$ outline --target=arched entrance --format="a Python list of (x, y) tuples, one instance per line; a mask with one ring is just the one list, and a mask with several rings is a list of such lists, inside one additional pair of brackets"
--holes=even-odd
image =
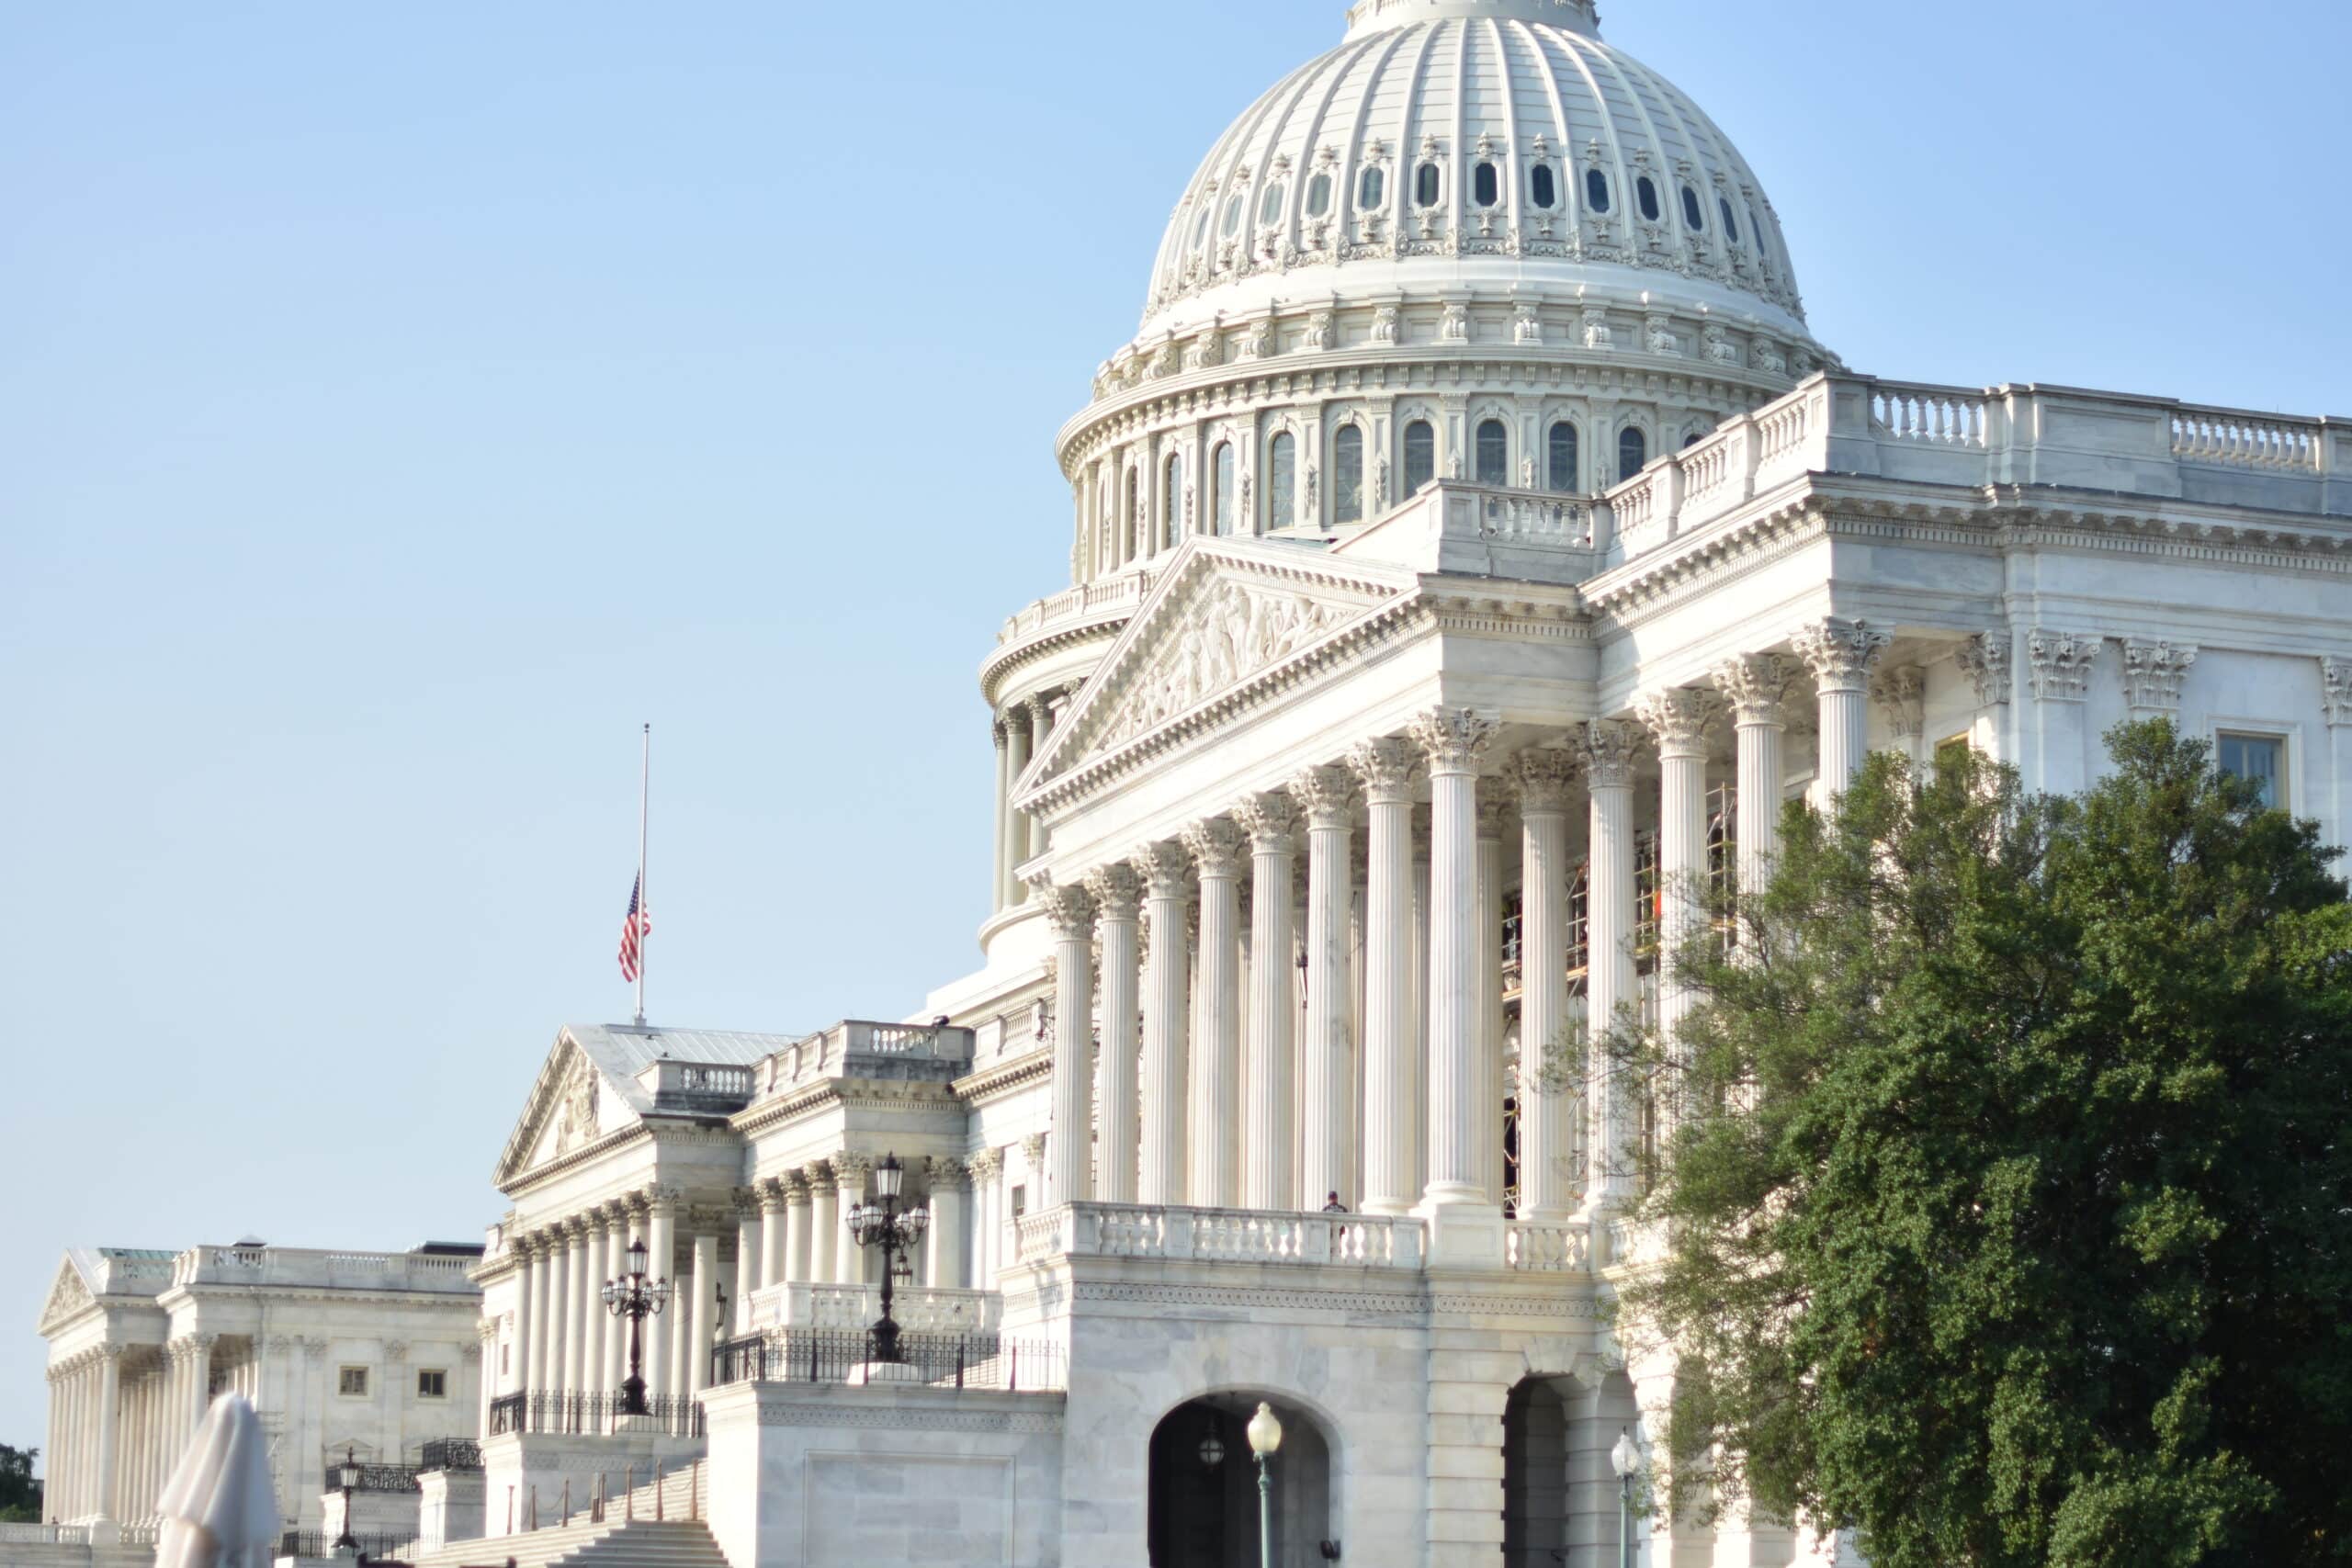
[[(1617, 1562), (1618, 1483), (1608, 1455), (1621, 1432), (1639, 1422), (1631, 1384), (1622, 1371), (1612, 1371), (1591, 1383), (1573, 1377), (1528, 1377), (1510, 1391), (1503, 1412), (1503, 1560), (1508, 1568), (1574, 1568)], [(1643, 1562), (1638, 1529), (1634, 1540), (1635, 1562)]]
[(1333, 1538), (1330, 1447), (1314, 1416), (1270, 1393), (1238, 1391), (1203, 1396), (1174, 1408), (1159, 1424), (1150, 1438), (1148, 1538), (1151, 1568), (1260, 1568), (1258, 1471), (1244, 1430), (1261, 1398), (1272, 1404), (1283, 1427), (1283, 1443), (1272, 1461), (1273, 1562), (1280, 1568), (1322, 1568), (1321, 1542)]

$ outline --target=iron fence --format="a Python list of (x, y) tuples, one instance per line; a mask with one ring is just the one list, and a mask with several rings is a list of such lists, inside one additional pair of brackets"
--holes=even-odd
[(419, 1471), (479, 1471), (484, 1468), (480, 1444), (473, 1439), (455, 1438), (427, 1439), (422, 1446)]
[[(357, 1466), (359, 1476), (352, 1490), (360, 1493), (390, 1493), (417, 1491), (420, 1467), (399, 1464), (367, 1463)], [(342, 1491), (342, 1464), (331, 1463), (324, 1467), (322, 1490), (328, 1492)]]
[[(530, 1390), (504, 1395), (492, 1402), (489, 1436), (520, 1433), (567, 1435), (603, 1435), (611, 1432), (614, 1422), (621, 1417), (623, 1399), (618, 1394)], [(679, 1396), (649, 1396), (643, 1418), (673, 1436), (705, 1436), (705, 1414), (692, 1399)]]
[[(945, 1387), (1010, 1392), (1058, 1390), (1065, 1386), (1064, 1351), (1051, 1343), (1011, 1341), (995, 1335), (901, 1334), (890, 1357), (871, 1331), (786, 1330), (723, 1342), (714, 1353), (714, 1386), (750, 1381), (824, 1383), (899, 1381)], [(905, 1368), (895, 1377), (874, 1371), (876, 1367)]]
[[(336, 1539), (323, 1531), (288, 1530), (280, 1535), (277, 1556), (316, 1559), (332, 1558), (337, 1555)], [(354, 1533), (358, 1556), (369, 1560), (392, 1560), (413, 1546), (412, 1539), (383, 1534)]]

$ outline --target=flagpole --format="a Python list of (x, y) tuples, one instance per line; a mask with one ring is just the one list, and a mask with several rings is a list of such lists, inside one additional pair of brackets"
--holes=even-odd
[(650, 906), (646, 879), (648, 823), (650, 791), (650, 725), (649, 721), (643, 727), (640, 781), (639, 867), (638, 875), (637, 931), (638, 953), (635, 1011), (635, 1024), (641, 1029), (646, 1025), (645, 978), (649, 943), (645, 939), (645, 914)]

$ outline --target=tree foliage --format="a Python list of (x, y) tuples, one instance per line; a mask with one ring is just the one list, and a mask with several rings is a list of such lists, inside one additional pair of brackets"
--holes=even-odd
[(1894, 758), (1874, 758), (1829, 818), (1792, 806), (1770, 885), (1740, 901), (1733, 943), (1704, 940), (1674, 960), (1701, 999), (1676, 1040), (1645, 1059), (1679, 1108), (1671, 1157), (1645, 1205), (1675, 1238), (1665, 1260), (1622, 1292), (1621, 1331), (1671, 1341), (1681, 1361), (1667, 1443), (1684, 1495), (1747, 1495), (1758, 1513), (1854, 1525), (1877, 1568), (2149, 1568), (2352, 1562), (2352, 911), (2313, 825), (2263, 807), (2254, 787), (2214, 772), (2206, 749), (2159, 722), (2111, 733), (2112, 773), (2080, 798), (2025, 797), (2013, 776), (1972, 759), (1920, 776)]
[(0, 1443), (0, 1522), (39, 1522), (42, 1502), (42, 1483), (32, 1475), (32, 1464), (40, 1450), (30, 1448), (20, 1450)]

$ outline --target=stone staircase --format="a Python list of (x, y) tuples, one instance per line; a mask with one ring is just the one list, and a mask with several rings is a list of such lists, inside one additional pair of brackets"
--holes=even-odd
[(513, 1535), (457, 1541), (405, 1559), (415, 1568), (729, 1568), (706, 1524), (708, 1495), (707, 1467), (698, 1462), (622, 1495), (576, 1506), (570, 1519)]

